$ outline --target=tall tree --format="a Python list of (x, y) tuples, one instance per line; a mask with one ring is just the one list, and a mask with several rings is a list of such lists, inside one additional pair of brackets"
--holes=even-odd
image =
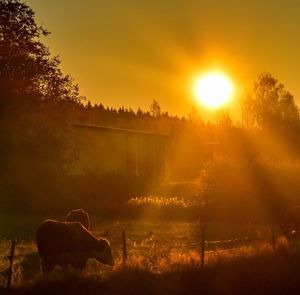
[(158, 117), (161, 113), (161, 108), (159, 104), (156, 100), (153, 100), (151, 104), (150, 105), (150, 111), (151, 115), (155, 116), (153, 117)]
[(59, 67), (60, 61), (58, 57), (52, 57), (48, 48), (42, 43), (41, 38), (47, 36), (49, 32), (36, 24), (33, 11), (27, 4), (17, 0), (0, 0), (0, 143), (0, 159), (1, 187), (7, 187), (9, 191), (18, 188), (26, 189), (26, 193), (35, 191), (43, 181), (50, 188), (51, 177), (58, 177), (63, 174), (72, 157), (74, 148), (70, 148), (68, 128), (68, 121), (71, 121), (72, 109), (78, 105), (82, 99), (79, 94), (78, 87), (72, 80), (70, 76), (63, 74)]
[(22, 98), (26, 94), (39, 99), (66, 100), (79, 101), (78, 86), (72, 83), (72, 79), (67, 75), (63, 75), (59, 67), (60, 61), (58, 57), (51, 57), (49, 49), (40, 41), (41, 37), (47, 36), (49, 32), (37, 25), (34, 19), (34, 13), (29, 6), (17, 0), (0, 0), (0, 88), (2, 101), (9, 98), (3, 95), (21, 94)]
[(284, 129), (294, 127), (299, 125), (299, 111), (295, 103), (292, 95), (285, 89), (283, 84), (279, 83), (270, 73), (260, 73), (253, 85), (252, 91), (250, 92), (243, 105), (242, 118), (244, 123), (249, 126), (256, 126), (263, 129), (268, 128)]

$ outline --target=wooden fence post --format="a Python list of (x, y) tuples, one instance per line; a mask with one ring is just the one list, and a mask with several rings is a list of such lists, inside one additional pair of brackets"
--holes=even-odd
[(13, 264), (15, 249), (16, 243), (15, 239), (12, 239), (11, 242), (11, 249), (9, 259), (9, 269), (8, 273), (7, 288), (10, 288), (11, 286), (12, 277), (13, 271)]
[(124, 230), (122, 230), (122, 255), (123, 253), (122, 258), (123, 267), (125, 270), (127, 257), (127, 252), (126, 237), (126, 231)]
[(205, 269), (204, 268), (205, 252), (205, 226), (202, 226), (202, 233), (201, 248), (201, 270)]
[(271, 228), (271, 243), (273, 250), (275, 250), (276, 242), (275, 233), (274, 229), (274, 225), (272, 225)]

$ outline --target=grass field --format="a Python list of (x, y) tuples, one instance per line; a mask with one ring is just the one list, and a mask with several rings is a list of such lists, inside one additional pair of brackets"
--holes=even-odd
[[(114, 268), (104, 266), (93, 260), (89, 260), (84, 273), (86, 277), (94, 276), (104, 278), (122, 269), (122, 242), (121, 235), (122, 229), (126, 231), (128, 258), (126, 263), (128, 268), (155, 274), (160, 274), (177, 271), (200, 268), (201, 235), (203, 224), (196, 222), (152, 222), (143, 220), (127, 221), (102, 221), (95, 218), (91, 229), (96, 236), (106, 237), (111, 243), (116, 263)], [(205, 259), (206, 266), (220, 263), (241, 256), (252, 256), (261, 253), (269, 253), (273, 251), (269, 243), (270, 239), (270, 231), (269, 227), (246, 224), (213, 223), (205, 225), (206, 252)], [(17, 238), (17, 244), (14, 263), (13, 286), (20, 286), (35, 282), (40, 277), (40, 266), (34, 238), (36, 228), (41, 221), (39, 217), (31, 218), (23, 218), (21, 224), (13, 219), (2, 223), (5, 227), (0, 245), (0, 286), (5, 286), (7, 278), (8, 258), (10, 247), (10, 238)], [(256, 243), (242, 243), (237, 240), (246, 237), (251, 239), (262, 238), (266, 240)], [(225, 243), (217, 242), (227, 240)], [(54, 217), (58, 220), (63, 218)]]
[[(266, 243), (236, 248), (235, 255), (229, 255), (223, 252), (219, 255), (219, 259), (212, 259), (208, 254), (208, 260), (203, 272), (199, 267), (197, 254), (193, 255), (187, 253), (180, 255), (179, 253), (162, 257), (156, 257), (156, 265), (160, 265), (159, 270), (149, 268), (150, 264), (135, 263), (138, 259), (134, 257), (125, 270), (119, 264), (112, 269), (107, 269), (90, 261), (84, 274), (80, 276), (73, 274), (65, 275), (56, 271), (50, 276), (45, 278), (37, 277), (32, 283), (20, 282), (10, 290), (0, 289), (0, 294), (28, 294), (32, 295), (41, 294), (82, 294), (86, 295), (101, 294), (122, 294), (126, 295), (133, 294), (144, 294), (148, 295), (161, 294), (187, 294), (230, 295), (239, 294), (252, 295), (268, 295), (299, 294), (300, 288), (299, 274), (300, 270), (300, 257), (299, 252), (291, 251), (286, 242), (281, 240), (274, 249)], [(150, 251), (147, 256), (148, 260), (155, 252)]]

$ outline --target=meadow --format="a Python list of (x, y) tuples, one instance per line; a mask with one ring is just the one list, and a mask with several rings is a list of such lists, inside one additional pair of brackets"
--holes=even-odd
[[(127, 276), (134, 272), (138, 273), (134, 275), (165, 276), (169, 273), (184, 272), (199, 272), (201, 263), (201, 249), (202, 229), (205, 225), (205, 270), (226, 263), (230, 263), (236, 259), (249, 259), (258, 256), (268, 256), (273, 254), (275, 250), (271, 243), (271, 232), (269, 227), (265, 225), (226, 223), (210, 223), (204, 224), (200, 222), (149, 220), (144, 219), (119, 221), (113, 220), (102, 220), (98, 216), (92, 217), (91, 230), (97, 236), (106, 237), (111, 243), (116, 263), (113, 268), (105, 266), (93, 260), (89, 260), (83, 275), (75, 280), (91, 280), (95, 283), (105, 281), (117, 276)], [(8, 271), (8, 259), (12, 237), (16, 239), (17, 243), (14, 260), (12, 286), (18, 290), (39, 284), (45, 283), (40, 276), (40, 265), (34, 238), (36, 228), (41, 221), (41, 217), (21, 218), (16, 223), (15, 219), (2, 216), (3, 220), (1, 229), (2, 233), (0, 246), (1, 250), (0, 263), (0, 283), (3, 288), (6, 284)], [(123, 267), (122, 250), (122, 233), (124, 229), (126, 233), (127, 255), (126, 268)], [(58, 267), (53, 274), (51, 285), (56, 284), (58, 280), (67, 282), (68, 278), (62, 279), (63, 274)], [(287, 242), (285, 240), (277, 242), (276, 248), (287, 249)], [(63, 217), (56, 216), (51, 218), (62, 220)]]

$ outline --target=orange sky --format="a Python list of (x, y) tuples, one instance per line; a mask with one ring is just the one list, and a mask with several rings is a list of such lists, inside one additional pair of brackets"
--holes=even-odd
[(236, 101), (242, 96), (243, 90), (251, 85), (257, 74), (263, 71), (269, 71), (294, 95), (296, 101), (300, 106), (300, 87), (298, 80), (300, 65), (300, 17), (300, 2), (293, 0), (191, 0), (187, 1), (165, 0), (85, 0), (31, 0), (27, 2), (36, 13), (37, 22), (53, 33), (44, 40), (50, 47), (52, 53), (61, 57), (63, 71), (72, 75), (80, 86), (81, 93), (93, 102), (101, 102), (106, 105), (117, 107), (121, 106), (148, 109), (152, 100), (156, 99), (164, 110), (174, 114), (187, 115), (197, 103), (192, 94), (192, 82), (196, 74), (209, 70), (218, 69), (229, 74), (239, 90), (235, 97)]

